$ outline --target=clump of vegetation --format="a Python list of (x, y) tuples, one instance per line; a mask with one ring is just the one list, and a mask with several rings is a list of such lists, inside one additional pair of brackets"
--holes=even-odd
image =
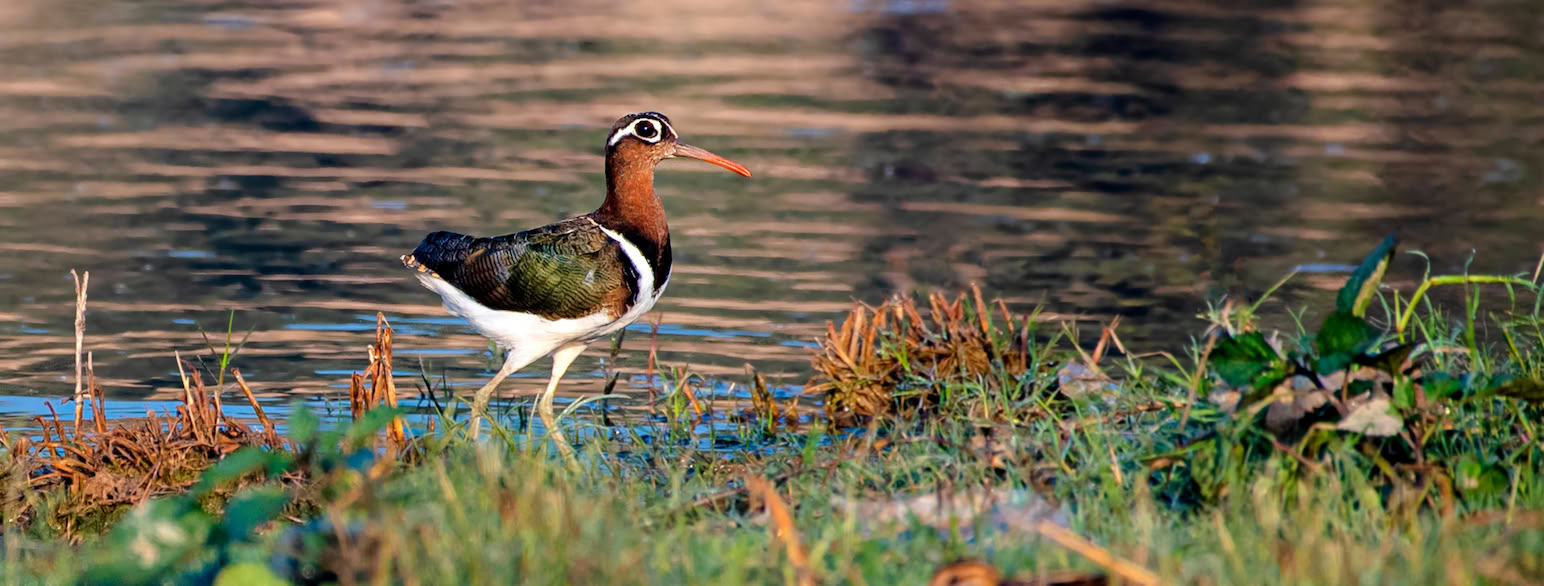
[[(45, 521), (57, 532), (72, 539), (100, 531), (132, 505), (155, 496), (185, 492), (197, 481), (199, 474), (226, 455), (248, 445), (278, 450), (282, 444), (264, 415), (265, 428), (254, 428), (227, 418), (197, 371), (183, 377), (185, 393), (174, 414), (147, 412), (144, 419), (106, 420), (101, 391), (92, 376), (89, 386), (93, 412), (89, 427), (66, 426), (55, 412), (51, 419), (36, 418), (41, 436), (37, 441), (24, 437), (6, 442), (7, 476), (28, 487), (28, 495), (9, 501), (5, 513), (7, 523), (25, 523), (35, 520)], [(253, 408), (261, 415), (261, 408), (247, 390)], [(35, 498), (39, 494), (50, 495), (47, 499)]]
[[(1365, 259), (1338, 294), (1335, 308), (1316, 330), (1268, 338), (1252, 324), (1253, 311), (1215, 311), (1215, 335), (1199, 358), (1217, 377), (1195, 379), (1196, 389), (1209, 397), (1166, 426), (1179, 446), (1152, 459), (1158, 468), (1178, 463), (1181, 474), (1166, 475), (1163, 489), (1175, 491), (1174, 497), (1213, 501), (1257, 475), (1269, 456), (1286, 455), (1274, 472), (1285, 480), (1326, 472), (1325, 457), (1333, 453), (1355, 454), (1389, 507), (1406, 511), (1424, 507), (1451, 512), (1460, 500), (1476, 508), (1516, 499), (1516, 487), (1530, 485), (1539, 467), (1534, 442), (1540, 399), (1538, 348), (1544, 346), (1537, 277), (1462, 275), (1427, 277), (1412, 297), (1380, 289), (1381, 279), (1397, 250), (1392, 236)], [(1423, 295), (1432, 285), (1463, 285), (1474, 300), (1472, 286), (1497, 283), (1532, 294), (1531, 304), (1492, 317), (1507, 343), (1510, 362), (1496, 363), (1474, 333), (1479, 306), (1471, 300), (1462, 328), (1448, 328)], [(1380, 299), (1388, 329), (1373, 326), (1367, 311)], [(1429, 311), (1414, 333), (1405, 328), (1423, 306)]]
[[(33, 523), (6, 534), (5, 572), (59, 582), (112, 578), (152, 582), (651, 583), (937, 583), (1126, 584), (1541, 583), (1544, 575), (1544, 447), (1537, 434), (1539, 373), (1544, 372), (1537, 276), (1428, 276), (1410, 297), (1380, 284), (1396, 246), (1390, 240), (1369, 256), (1343, 289), (1334, 312), (1313, 330), (1266, 334), (1253, 323), (1258, 304), (1222, 303), (1189, 355), (1160, 362), (1125, 354), (1111, 324), (1091, 350), (1081, 347), (1070, 327), (1042, 337), (1034, 320), (973, 295), (858, 307), (840, 328), (833, 325), (814, 358), (819, 374), (808, 390), (826, 399), (829, 422), (789, 426), (790, 414), (750, 369), (750, 410), (741, 413), (693, 395), (699, 378), (679, 368), (668, 371), (663, 416), (619, 422), (578, 402), (564, 416), (587, 427), (578, 470), (549, 463), (540, 440), (520, 441), (517, 430), (495, 424), (493, 441), (475, 441), (438, 403), (429, 410), (431, 425), (407, 429), (393, 405), (389, 328), (380, 319), (371, 364), (351, 385), (354, 421), (325, 426), (303, 408), (291, 416), (285, 440), (240, 448), (209, 469), (187, 491), (142, 501), (108, 533), (77, 547), (59, 545)], [(1481, 315), (1473, 294), (1456, 320), (1439, 311), (1423, 294), (1432, 286), (1511, 286), (1524, 298), (1502, 312)], [(1500, 334), (1495, 348), (1482, 344), (1475, 325), (1489, 320)], [(83, 561), (109, 574), (86, 574), (65, 560)], [(700, 424), (738, 420), (737, 430)]]
[[(184, 391), (174, 412), (146, 412), (146, 417), (107, 420), (103, 394), (90, 369), (83, 393), (89, 400), (92, 417), (67, 426), (55, 412), (50, 419), (36, 417), (40, 437), (0, 438), (5, 449), (4, 472), (6, 485), (14, 488), (3, 512), (9, 526), (25, 526), (40, 520), (54, 533), (74, 543), (102, 533), (134, 506), (164, 495), (190, 495), (197, 504), (213, 511), (244, 485), (267, 477), (282, 478), (287, 485), (306, 487), (316, 479), (297, 470), (270, 466), (269, 474), (252, 476), (217, 474), (221, 482), (199, 481), (205, 471), (229, 461), (231, 454), (246, 451), (302, 460), (317, 446), (280, 435), (238, 369), (231, 372), (258, 421), (245, 423), (227, 415), (218, 391), (207, 387), (201, 372), (177, 357)], [(355, 421), (385, 412), (376, 407), (396, 404), (390, 373), (391, 329), (378, 314), (377, 342), (369, 347), (370, 361), (364, 375), (355, 374), (350, 390), (351, 415)], [(406, 454), (410, 446), (401, 417), (392, 417), (381, 445), (395, 454)], [(228, 347), (220, 362), (222, 379), (230, 352)], [(305, 429), (304, 419), (290, 422), (291, 429)]]
[(981, 385), (980, 392), (1016, 398), (1034, 385), (1027, 378), (1041, 358), (1034, 342), (1034, 316), (1015, 316), (1000, 300), (996, 308), (1003, 323), (994, 323), (994, 308), (985, 303), (978, 287), (969, 298), (964, 292), (951, 299), (937, 291), (927, 297), (925, 309), (912, 297), (895, 296), (876, 306), (860, 304), (853, 308), (839, 328), (830, 322), (811, 363), (821, 379), (808, 386), (805, 392), (823, 395), (825, 414), (838, 425), (848, 425), (879, 416), (905, 416), (948, 402), (944, 394), (962, 380)]

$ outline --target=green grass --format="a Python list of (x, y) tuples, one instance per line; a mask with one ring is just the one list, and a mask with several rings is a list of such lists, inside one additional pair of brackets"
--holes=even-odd
[[(886, 378), (865, 370), (825, 392), (888, 390), (888, 412), (853, 416), (850, 428), (829, 428), (819, 418), (791, 430), (762, 399), (743, 413), (710, 404), (718, 421), (733, 424), (708, 441), (690, 431), (695, 422), (682, 391), (692, 374), (668, 368), (655, 419), (606, 428), (592, 411), (576, 410), (566, 422), (598, 431), (580, 452), (580, 469), (569, 470), (517, 428), (502, 427), (474, 444), (448, 424), (423, 437), (412, 460), (383, 460), (371, 442), (393, 412), (372, 413), (354, 424), (320, 432), (308, 414), (291, 424), (297, 455), (248, 451), (213, 468), (192, 495), (143, 505), (107, 534), (68, 546), (43, 527), (8, 523), (3, 549), (7, 582), (75, 582), (88, 577), (193, 583), (284, 578), (310, 582), (587, 584), (778, 583), (923, 584), (944, 563), (974, 557), (1019, 578), (1060, 570), (1117, 574), (1121, 563), (1155, 573), (1166, 584), (1521, 584), (1544, 582), (1544, 443), (1540, 439), (1544, 333), (1537, 300), (1538, 276), (1427, 277), (1430, 286), (1501, 286), (1517, 288), (1511, 306), (1487, 309), (1469, 301), (1455, 314), (1378, 285), (1393, 249), (1390, 241), (1350, 279), (1330, 319), (1269, 336), (1253, 329), (1261, 304), (1217, 303), (1188, 355), (1133, 357), (1077, 338), (1077, 331), (1040, 323), (1026, 341), (1014, 320), (982, 319), (991, 306), (958, 302), (955, 330), (929, 322), (926, 335), (891, 324), (876, 330), (871, 347)], [(1294, 377), (1335, 380), (1328, 403), (1284, 419), (1275, 411)], [(921, 506), (988, 493), (1015, 495), (985, 513), (926, 524)], [(1386, 393), (1387, 406), (1367, 415), (1389, 427), (1383, 432), (1340, 429), (1373, 393)], [(274, 481), (245, 489), (227, 504), (199, 498), (221, 484), (263, 471)], [(989, 355), (1022, 359), (932, 361), (960, 340), (992, 346)], [(756, 480), (767, 480), (792, 514), (791, 527), (765, 512)], [(1064, 524), (1076, 538), (1046, 534), (1041, 521)], [(1073, 393), (1069, 371), (1096, 379)]]
[[(790, 475), (779, 491), (795, 512), (795, 524), (821, 582), (923, 583), (938, 565), (963, 557), (984, 558), (1012, 575), (1067, 568), (1099, 570), (1098, 566), (1031, 533), (963, 520), (958, 527), (872, 524), (834, 501), (871, 501), (996, 486), (1044, 490), (1058, 501), (1071, 529), (1175, 583), (1256, 584), (1417, 583), (1480, 583), (1509, 576), (1544, 576), (1538, 553), (1544, 550), (1542, 483), (1536, 469), (1520, 480), (1510, 503), (1473, 507), (1496, 515), (1475, 517), (1467, 504), (1448, 515), (1433, 510), (1400, 515), (1386, 510), (1387, 490), (1369, 481), (1367, 460), (1351, 449), (1335, 451), (1321, 460), (1322, 471), (1301, 483), (1283, 484), (1285, 457), (1271, 457), (1231, 495), (1210, 508), (1177, 506), (1148, 487), (1163, 480), (1135, 459), (1153, 448), (1143, 423), (1084, 425), (1072, 430), (1048, 419), (996, 439), (1008, 448), (1006, 460), (995, 463), (969, 447), (979, 431), (969, 423), (941, 423), (846, 437), (822, 445), (809, 436), (786, 436), (766, 456), (733, 455), (682, 448), (659, 448), (619, 455), (594, 448), (584, 455), (585, 472), (576, 474), (536, 454), (510, 451), (498, 443), (456, 444), (374, 482), (359, 474), (342, 479), (310, 527), (279, 523), (225, 565), (282, 559), (294, 576), (336, 579), (336, 572), (403, 583), (775, 583), (793, 580), (793, 568), (756, 508), (738, 493), (709, 505), (693, 503), (741, 485), (742, 478)], [(58, 544), (25, 542), (9, 570), (70, 582), (82, 568), (69, 562), (77, 554)], [(84, 547), (85, 559), (110, 559), (128, 543), (111, 537)], [(207, 574), (207, 558), (188, 561), (188, 574)], [(873, 450), (871, 437), (892, 437), (892, 447)]]

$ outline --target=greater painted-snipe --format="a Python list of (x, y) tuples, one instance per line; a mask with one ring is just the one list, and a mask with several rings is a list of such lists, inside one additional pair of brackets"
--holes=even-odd
[(482, 238), (442, 231), (429, 234), (412, 253), (400, 257), (424, 286), (442, 296), (445, 308), (508, 351), (501, 369), (475, 394), (470, 431), (475, 439), (490, 398), (502, 379), (550, 353), (553, 359), (552, 375), (538, 402), (538, 413), (563, 455), (572, 462), (572, 449), (559, 431), (552, 410), (553, 395), (565, 371), (590, 342), (608, 336), (640, 318), (660, 299), (671, 275), (671, 243), (664, 209), (652, 183), (655, 165), (672, 157), (689, 157), (712, 163), (749, 178), (751, 172), (740, 164), (680, 141), (668, 118), (654, 111), (625, 115), (612, 126), (605, 147), (606, 196), (601, 206), (591, 213), (514, 234)]

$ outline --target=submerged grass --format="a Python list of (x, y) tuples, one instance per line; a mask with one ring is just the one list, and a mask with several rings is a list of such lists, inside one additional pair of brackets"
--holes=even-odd
[[(702, 380), (681, 369), (660, 368), (666, 393), (649, 401), (657, 417), (617, 426), (596, 410), (573, 410), (569, 424), (589, 427), (577, 471), (555, 463), (519, 429), (497, 425), (493, 437), (470, 442), (450, 405), (433, 407), (432, 426), (407, 430), (397, 419), (388, 327), (381, 322), (368, 369), (353, 384), (354, 420), (323, 433), (306, 410), (297, 411), (282, 442), (254, 427), (252, 446), (179, 486), (193, 496), (152, 498), (103, 535), (76, 527), (85, 544), (69, 546), (37, 512), (8, 518), (4, 568), (9, 581), (241, 583), (518, 583), (1305, 584), (1534, 584), (1544, 580), (1544, 444), (1537, 432), (1544, 360), (1537, 277), (1426, 278), (1430, 286), (1465, 286), (1502, 282), (1520, 290), (1515, 306), (1484, 313), (1471, 301), (1457, 317), (1378, 284), (1394, 247), (1390, 241), (1352, 277), (1332, 317), (1315, 329), (1265, 335), (1253, 322), (1260, 304), (1220, 303), (1207, 313), (1208, 326), (1187, 356), (1126, 354), (1114, 323), (1087, 349), (1070, 328), (1015, 314), (972, 293), (857, 307), (841, 327), (834, 324), (813, 359), (818, 374), (807, 390), (825, 401), (827, 421), (797, 421), (750, 369), (750, 405), (725, 407), (692, 392)], [(9, 485), (52, 472), (29, 461), (44, 452), (12, 442), (5, 463)], [(732, 429), (704, 443), (695, 427), (727, 421)], [(38, 485), (33, 503), (70, 494), (67, 486)], [(1501, 334), (1493, 346), (1471, 332), (1488, 322)], [(170, 526), (195, 539), (163, 540)]]

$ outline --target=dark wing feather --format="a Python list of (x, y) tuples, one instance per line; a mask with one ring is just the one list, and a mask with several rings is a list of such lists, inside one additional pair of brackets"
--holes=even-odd
[(569, 319), (583, 317), (604, 309), (615, 316), (622, 314), (634, 298), (636, 278), (619, 245), (589, 219), (580, 217), (520, 233), (488, 238), (480, 238), (448, 232), (438, 232), (428, 235), (412, 254), (417, 261), (480, 303), (492, 309), (530, 313), (550, 319)]

